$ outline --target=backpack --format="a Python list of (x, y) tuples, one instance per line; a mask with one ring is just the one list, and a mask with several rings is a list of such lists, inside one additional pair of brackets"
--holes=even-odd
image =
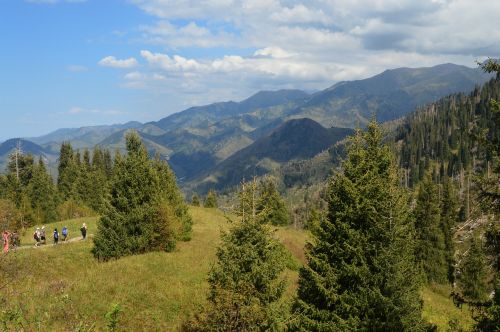
[(54, 231), (54, 238), (57, 239), (58, 239), (58, 232), (56, 231)]
[(62, 235), (65, 236), (67, 235), (67, 228), (63, 228), (62, 231)]

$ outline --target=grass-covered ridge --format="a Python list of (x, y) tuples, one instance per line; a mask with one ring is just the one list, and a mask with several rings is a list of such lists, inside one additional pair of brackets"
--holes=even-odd
[[(65, 331), (74, 329), (82, 323), (88, 327), (95, 323), (95, 329), (99, 331), (105, 329), (106, 323), (105, 314), (115, 302), (121, 304), (123, 310), (119, 324), (120, 328), (127, 331), (150, 331), (178, 329), (185, 317), (194, 312), (204, 303), (208, 284), (206, 280), (208, 271), (215, 260), (215, 249), (220, 239), (220, 230), (227, 229), (229, 225), (222, 213), (218, 210), (192, 207), (190, 211), (194, 220), (192, 241), (188, 242), (180, 242), (175, 252), (167, 253), (157, 252), (123, 258), (105, 263), (98, 263), (91, 253), (92, 243), (90, 239), (56, 246), (50, 245), (35, 249), (20, 250), (10, 255), (13, 260), (20, 263), (18, 281), (8, 287), (18, 294), (8, 298), (9, 306), (0, 301), (0, 311), (22, 309), (23, 317), (32, 329), (36, 329), (38, 319), (44, 330)], [(304, 245), (306, 238), (305, 233), (287, 229), (278, 229), (277, 236), (295, 252)], [(76, 233), (83, 219), (57, 223), (57, 227), (67, 224), (70, 230), (70, 236)], [(89, 227), (89, 233), (95, 233), (95, 219), (84, 219)], [(296, 279), (297, 271), (288, 271), (291, 281)], [(25, 245), (31, 236), (30, 232), (23, 239)], [(56, 225), (48, 224), (46, 229), (53, 229)]]
[[(197, 311), (204, 305), (208, 284), (206, 279), (208, 271), (215, 261), (215, 249), (220, 239), (220, 231), (228, 228), (229, 224), (222, 212), (214, 209), (191, 207), (190, 212), (194, 220), (192, 241), (188, 242), (179, 242), (176, 250), (171, 253), (157, 252), (123, 258), (104, 263), (98, 263), (91, 254), (92, 240), (78, 241), (57, 246), (49, 245), (36, 249), (19, 250), (14, 254), (9, 254), (12, 261), (21, 267), (16, 282), (8, 286), (9, 291), (8, 304), (0, 301), (0, 318), (22, 309), (22, 321), (27, 330), (58, 331), (72, 331), (80, 326), (100, 331), (105, 329), (107, 320), (104, 316), (114, 303), (119, 303), (123, 310), (119, 317), (119, 331), (154, 331), (177, 330), (187, 316)], [(448, 319), (457, 318), (463, 327), (470, 326), (469, 311), (456, 309), (444, 291), (427, 289), (422, 292), (424, 303), (424, 317), (436, 324), (442, 331), (446, 330)], [(308, 237), (306, 232), (292, 228), (278, 227), (275, 236), (282, 241), (299, 263), (305, 262), (303, 247)], [(81, 224), (85, 221), (89, 228), (88, 234), (95, 234), (97, 217), (67, 221), (46, 225), (47, 230), (66, 225), (70, 230), (70, 238), (78, 235)], [(288, 270), (284, 273), (290, 282), (285, 297), (288, 302), (295, 294), (297, 271)], [(33, 243), (30, 231), (23, 238), (23, 244)]]

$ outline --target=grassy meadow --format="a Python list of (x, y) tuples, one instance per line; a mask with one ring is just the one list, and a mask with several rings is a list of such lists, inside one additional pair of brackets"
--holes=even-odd
[[(122, 311), (119, 317), (118, 331), (161, 331), (178, 330), (185, 319), (204, 305), (208, 284), (206, 280), (208, 271), (215, 260), (215, 250), (219, 242), (221, 230), (227, 229), (229, 225), (223, 213), (214, 209), (191, 207), (190, 211), (194, 220), (192, 241), (178, 243), (177, 249), (171, 253), (152, 253), (124, 258), (100, 264), (91, 255), (92, 241), (77, 241), (56, 246), (48, 245), (40, 248), (19, 250), (0, 260), (0, 264), (7, 264), (16, 268), (15, 281), (7, 285), (3, 292), (6, 296), (0, 299), (0, 318), (11, 320), (8, 330), (21, 325), (27, 331), (101, 331), (106, 329), (106, 314), (114, 304), (120, 304)], [(449, 290), (437, 288), (423, 289), (425, 318), (438, 325), (440, 331), (445, 331), (451, 318), (456, 318), (463, 327), (468, 327), (471, 323), (468, 311), (456, 309), (448, 296)], [(277, 228), (276, 235), (286, 246), (295, 258), (298, 265), (306, 261), (303, 248), (307, 238), (306, 232), (290, 228)], [(83, 218), (47, 225), (46, 230), (61, 229), (64, 223), (70, 229), (70, 237), (80, 236), (79, 229), (84, 221), (89, 227), (88, 234), (95, 234), (97, 218)], [(290, 301), (294, 295), (298, 276), (297, 269), (284, 272), (290, 283), (284, 301)], [(23, 245), (32, 244), (31, 230), (22, 237)]]

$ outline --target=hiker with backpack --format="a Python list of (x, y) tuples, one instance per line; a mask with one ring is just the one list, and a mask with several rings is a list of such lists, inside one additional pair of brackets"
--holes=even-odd
[(45, 226), (42, 226), (41, 230), (39, 234), (40, 238), (40, 241), (44, 244), (46, 244), (46, 237)]
[(36, 228), (35, 233), (34, 231), (33, 237), (36, 242), (35, 243), (35, 247), (38, 247), (40, 244), (40, 229), (38, 228)]
[(11, 245), (14, 250), (19, 247), (20, 247), (21, 243), (21, 242), (18, 231), (14, 231), (11, 235), (11, 241), (12, 245)]
[(65, 225), (62, 229), (63, 242), (66, 242), (68, 234), (68, 230), (66, 226)]
[(87, 231), (87, 227), (85, 223), (83, 223), (83, 224), (80, 230), (81, 230), (82, 238), (84, 240), (86, 239)]
[(54, 231), (53, 235), (54, 239), (54, 245), (57, 245), (58, 244), (59, 234), (57, 228), (55, 228)]

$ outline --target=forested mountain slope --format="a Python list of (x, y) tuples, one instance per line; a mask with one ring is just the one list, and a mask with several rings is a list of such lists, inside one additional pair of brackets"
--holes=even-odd
[(490, 101), (500, 97), (500, 79), (492, 79), (492, 80), (468, 94), (454, 94), (426, 106), (407, 116), (404, 122), (395, 132), (395, 138), (400, 156), (400, 164), (407, 172), (407, 182), (409, 186), (413, 186), (422, 178), (424, 170), (429, 163), (433, 161), (440, 164), (440, 176), (446, 174), (451, 177), (460, 176), (463, 171), (476, 171), (483, 172), (487, 170), (487, 163), (492, 159), (478, 139), (484, 131), (488, 131), (488, 141), (500, 137), (500, 129), (493, 119)]
[[(438, 182), (445, 174), (458, 181), (462, 190), (467, 186), (467, 174), (487, 172), (491, 157), (478, 138), (484, 131), (488, 133), (487, 140), (492, 141), (494, 137), (500, 137), (500, 129), (493, 119), (493, 115), (490, 102), (491, 99), (500, 99), (500, 79), (496, 78), (489, 81), (482, 86), (474, 89), (468, 93), (455, 93), (428, 104), (418, 109), (399, 120), (385, 123), (386, 140), (393, 145), (402, 169), (402, 182), (409, 187), (413, 187), (422, 179), (426, 168), (432, 163), (436, 169), (436, 175)], [(310, 186), (324, 182), (328, 176), (332, 168), (338, 167), (340, 161), (344, 155), (345, 147), (348, 142), (344, 140), (330, 147), (325, 151), (311, 159), (287, 162), (279, 168), (273, 171), (273, 175), (278, 178), (285, 187), (293, 191), (302, 186)]]
[(311, 119), (303, 118), (288, 121), (268, 135), (261, 138), (247, 147), (237, 152), (212, 169), (204, 173), (204, 179), (195, 179), (194, 184), (196, 188), (198, 180), (202, 182), (198, 189), (206, 189), (213, 187), (220, 189), (231, 187), (241, 182), (244, 178), (248, 179), (255, 175), (261, 175), (269, 172), (282, 164), (291, 160), (301, 160), (310, 158), (354, 132), (351, 128), (325, 128)]
[(400, 68), (386, 71), (368, 79), (338, 83), (327, 89), (314, 95), (307, 103), (295, 111), (294, 116), (312, 118), (325, 126), (352, 127), (365, 125), (374, 113), (380, 123), (398, 118), (429, 102), (433, 101), (450, 93), (467, 92), (473, 89), (475, 85), (481, 84), (492, 76), (477, 68), (472, 68), (451, 64), (443, 64), (438, 66), (423, 68)]
[(0, 144), (0, 170), (4, 170), (8, 162), (9, 156), (19, 147), (23, 154), (30, 154), (37, 158), (42, 157), (46, 161), (53, 162), (57, 159), (57, 155), (52, 153), (43, 147), (28, 140), (15, 138), (6, 141)]

